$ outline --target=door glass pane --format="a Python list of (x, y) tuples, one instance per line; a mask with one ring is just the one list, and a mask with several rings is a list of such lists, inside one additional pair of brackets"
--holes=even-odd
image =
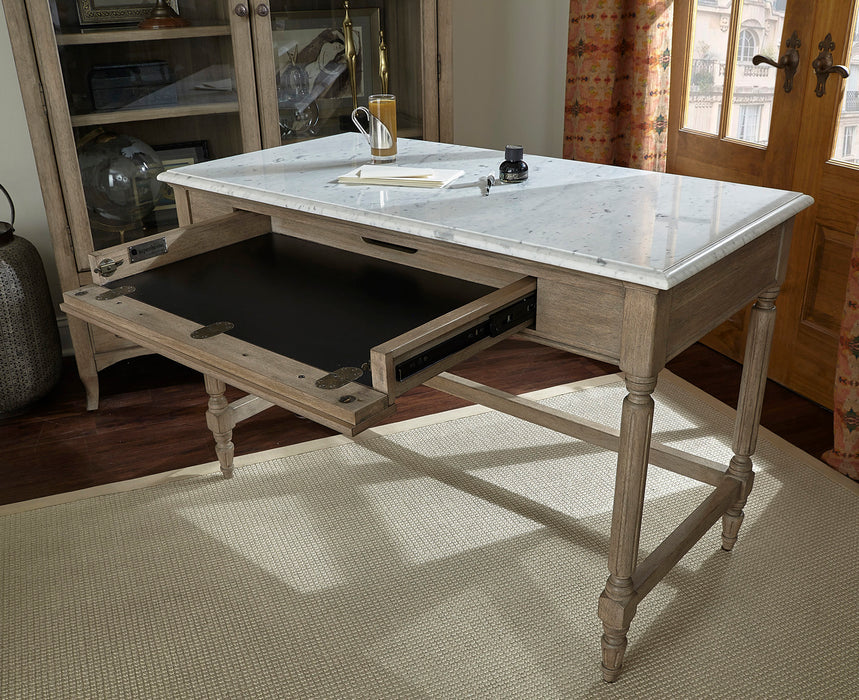
[[(746, 0), (743, 4), (740, 17), (731, 112), (727, 135), (731, 138), (762, 145), (767, 143), (769, 133), (774, 92), (779, 76), (777, 69), (765, 64), (753, 65), (752, 58), (759, 54), (778, 62), (785, 12), (786, 0)], [(727, 2), (725, 7), (722, 12), (729, 13), (731, 3)]]
[(149, 29), (138, 25), (152, 9), (143, 3), (113, 2), (98, 6), (73, 0), (55, 0), (51, 5), (58, 54), (95, 251), (176, 227), (178, 219), (171, 188), (155, 180), (161, 170), (242, 152), (243, 148), (230, 24), (225, 3), (183, 3), (178, 7), (187, 26)]
[[(844, 163), (853, 164), (859, 164), (859, 130), (857, 126), (859, 122), (859, 0), (857, 0), (857, 9), (854, 13), (857, 18), (854, 28), (852, 43), (848, 65), (850, 74), (846, 81), (840, 113), (834, 152), (831, 159)], [(835, 76), (830, 76), (827, 86), (840, 79)]]
[(731, 7), (731, 0), (697, 0), (695, 7), (694, 29), (691, 47), (691, 69), (689, 73), (688, 100), (683, 127), (715, 135), (719, 134), (722, 97), (724, 92), (725, 70), (730, 25)]
[(354, 62), (349, 62), (347, 54), (346, 15), (343, 0), (271, 0), (270, 8), (281, 139), (283, 143), (355, 130), (350, 116), (354, 106), (366, 106), (369, 95), (384, 92), (396, 94), (398, 135), (413, 138), (423, 137), (423, 109), (421, 33), (421, 0), (350, 0), (349, 15)]

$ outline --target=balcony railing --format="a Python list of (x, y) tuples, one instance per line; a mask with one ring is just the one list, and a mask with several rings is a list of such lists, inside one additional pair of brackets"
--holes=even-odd
[(851, 91), (847, 90), (845, 96), (844, 112), (859, 112), (859, 91)]
[[(693, 91), (702, 92), (707, 92), (717, 83), (721, 83), (725, 72), (725, 64), (715, 59), (693, 59), (691, 76)], [(749, 64), (741, 64), (742, 70), (737, 72), (743, 77), (764, 78), (770, 74), (771, 67), (767, 65), (756, 66)]]
[(718, 80), (723, 73), (723, 68), (718, 60), (698, 59), (693, 59), (691, 69), (691, 88), (693, 92), (702, 93), (707, 93), (711, 91), (716, 83), (722, 80)]
[(743, 67), (743, 77), (766, 77), (769, 73), (772, 67), (765, 65), (755, 66), (751, 64), (745, 64)]

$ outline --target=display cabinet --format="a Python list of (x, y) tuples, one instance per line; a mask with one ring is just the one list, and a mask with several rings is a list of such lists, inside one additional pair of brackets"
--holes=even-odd
[[(372, 93), (387, 91), (397, 95), (399, 135), (430, 140), (449, 140), (452, 118), (448, 73), (450, 62), (450, 0), (268, 0), (252, 3), (239, 0), (68, 0), (3, 0), (63, 291), (91, 282), (89, 255), (94, 252), (101, 276), (117, 263), (106, 257), (98, 261), (98, 250), (127, 244), (131, 252), (135, 240), (177, 228), (176, 204), (170, 189), (155, 178), (164, 169), (353, 129), (349, 114)], [(90, 410), (98, 405), (98, 371), (117, 361), (145, 351), (119, 338), (71, 319), (69, 327)]]

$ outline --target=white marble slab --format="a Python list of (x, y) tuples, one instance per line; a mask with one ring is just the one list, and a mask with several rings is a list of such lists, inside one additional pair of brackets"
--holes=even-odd
[(358, 134), (342, 134), (170, 170), (159, 177), (168, 183), (351, 221), (663, 289), (674, 286), (809, 206), (814, 200), (799, 193), (550, 158), (525, 155), (531, 175), (525, 183), (496, 185), (488, 196), (481, 196), (478, 186), (460, 186), (497, 172), (504, 152), (399, 138), (397, 165), (465, 170), (465, 175), (446, 189), (433, 189), (338, 184), (337, 177), (370, 160), (366, 140)]

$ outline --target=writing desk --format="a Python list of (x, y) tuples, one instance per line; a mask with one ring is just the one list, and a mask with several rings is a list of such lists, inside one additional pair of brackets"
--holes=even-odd
[[(275, 403), (352, 436), (391, 412), (400, 394), (421, 383), (610, 449), (618, 455), (607, 581), (597, 611), (603, 623), (602, 670), (605, 680), (615, 681), (621, 668), (629, 626), (639, 602), (721, 516), (723, 548), (733, 548), (753, 479), (752, 467), (778, 288), (784, 277), (793, 217), (813, 201), (803, 194), (547, 158), (529, 157), (531, 178), (523, 184), (494, 186), (487, 197), (472, 182), (497, 170), (502, 152), (400, 139), (399, 165), (462, 169), (466, 174), (449, 189), (341, 185), (335, 178), (368, 160), (363, 137), (345, 134), (171, 170), (160, 177), (174, 186), (181, 228), (92, 255), (95, 285), (65, 294), (65, 311), (203, 372), (209, 397), (207, 417), (224, 475), (232, 474), (232, 430), (239, 421)], [(730, 463), (724, 465), (651, 442), (654, 387), (665, 362), (754, 300)], [(627, 386), (619, 432), (458, 377), (444, 370), (512, 333), (619, 366)], [(638, 547), (648, 463), (712, 485), (713, 491), (661, 545), (639, 562)], [(224, 396), (226, 383), (248, 392), (247, 397), (228, 404)]]

